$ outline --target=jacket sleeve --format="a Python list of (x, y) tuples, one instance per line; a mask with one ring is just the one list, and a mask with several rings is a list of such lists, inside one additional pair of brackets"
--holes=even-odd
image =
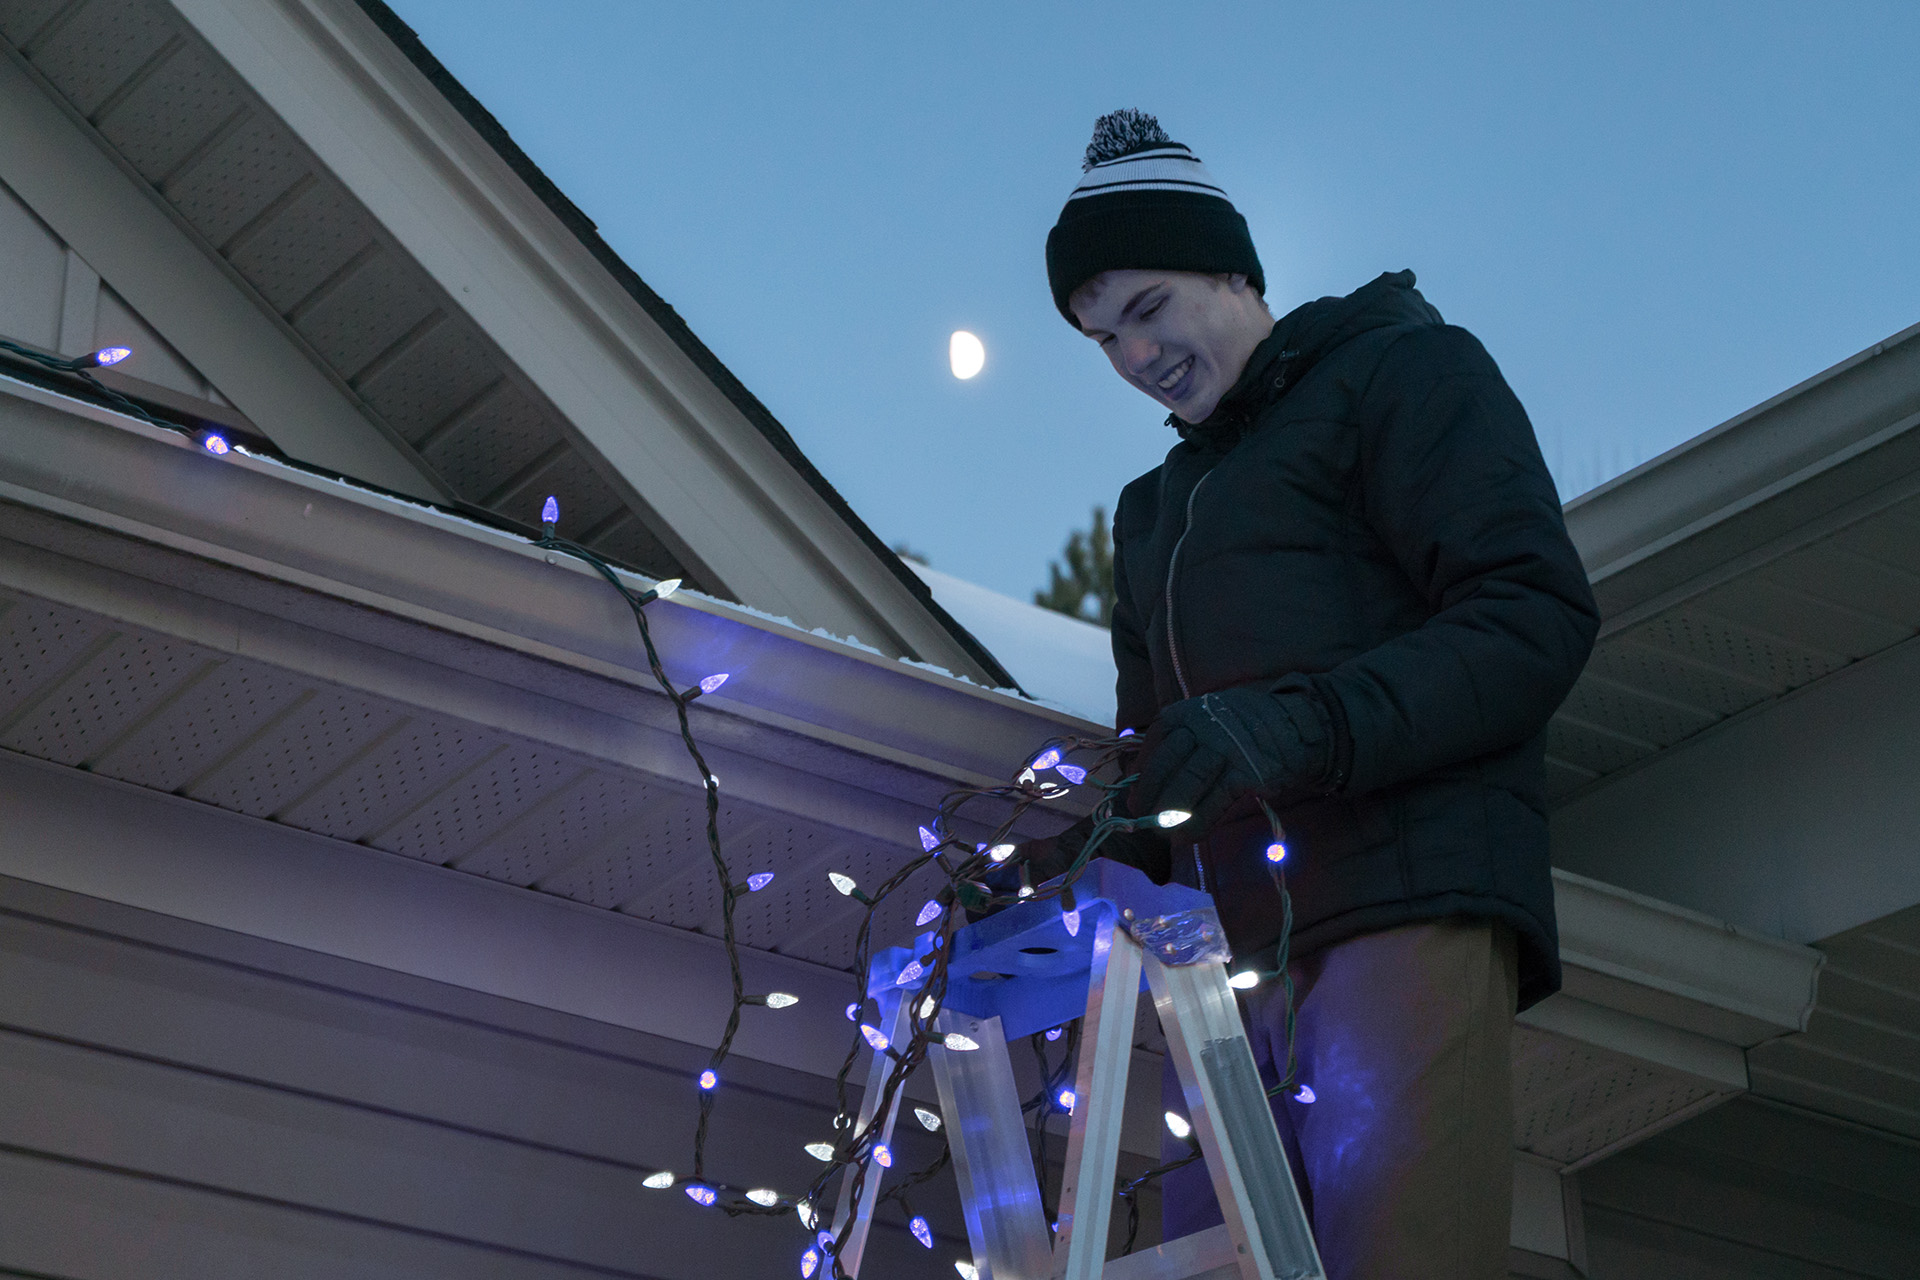
[(1113, 527), (1113, 564), (1115, 601), (1110, 620), (1111, 643), (1117, 671), (1116, 696), (1116, 728), (1144, 729), (1158, 712), (1150, 658), (1144, 635), (1144, 620), (1139, 616), (1124, 568), (1126, 557), (1120, 534), (1122, 524), (1120, 510), (1125, 501), (1123, 496), (1121, 507), (1117, 507)]
[(1323, 696), (1332, 695), (1347, 728), (1335, 783), (1359, 794), (1524, 742), (1542, 729), (1581, 673), (1597, 631), (1597, 612), (1583, 567), (1566, 531), (1557, 494), (1525, 412), (1482, 345), (1463, 329), (1433, 325), (1398, 338), (1384, 355), (1359, 404), (1366, 518), (1431, 610), (1426, 623), (1344, 663), (1314, 681)]

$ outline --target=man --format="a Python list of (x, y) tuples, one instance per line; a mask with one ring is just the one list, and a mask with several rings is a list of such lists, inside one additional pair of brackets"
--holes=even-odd
[[(1161, 846), (1135, 836), (1112, 853), (1214, 895), (1239, 966), (1273, 969), (1283, 910), (1264, 858), (1275, 814), (1285, 831), (1299, 1088), (1275, 1098), (1276, 1117), (1331, 1277), (1504, 1277), (1511, 1198), (1510, 1028), (1513, 1014), (1559, 987), (1543, 786), (1543, 729), (1584, 665), (1597, 629), (1596, 609), (1527, 417), (1479, 342), (1441, 320), (1404, 271), (1272, 319), (1247, 225), (1196, 158), (1139, 111), (1101, 119), (1079, 183), (1047, 240), (1048, 279), (1061, 315), (1100, 346), (1121, 378), (1165, 407), (1180, 438), (1162, 463), (1123, 490), (1114, 525), (1119, 724), (1143, 730), (1132, 812), (1184, 809), (1196, 815)], [(1279, 1084), (1289, 1059), (1280, 982), (1246, 992), (1244, 1009), (1267, 1084)], [(1168, 1175), (1162, 1199), (1169, 1238), (1220, 1221), (1203, 1165)], [(1168, 1109), (1185, 1110), (1169, 1071)]]

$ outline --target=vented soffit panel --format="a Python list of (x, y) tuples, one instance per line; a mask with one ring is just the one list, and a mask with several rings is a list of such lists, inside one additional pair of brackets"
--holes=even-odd
[[(514, 536), (415, 504), (235, 453), (218, 459), (186, 440), (0, 377), (0, 648), (0, 748), (225, 809), (687, 929), (712, 929), (718, 907), (703, 831), (704, 792), (648, 667), (626, 604), (588, 568)], [(655, 640), (676, 685), (726, 670), (729, 684), (693, 707), (694, 730), (719, 785), (729, 854), (743, 870), (778, 870), (787, 892), (752, 898), (738, 921), (753, 945), (842, 967), (850, 961), (849, 903), (826, 885), (829, 868), (877, 885), (919, 852), (915, 831), (949, 788), (1003, 782), (1044, 740), (1093, 727), (1041, 706), (686, 591), (647, 607)], [(886, 904), (886, 936), (906, 936), (924, 895)], [(1078, 810), (1048, 805), (1021, 824), (1027, 837), (1065, 826)], [(1001, 816), (988, 802), (955, 827), (985, 840)]]
[(1779, 700), (1912, 640), (1920, 631), (1920, 326), (1912, 327), (1567, 505), (1568, 526), (1592, 576), (1603, 619), (1594, 656), (1548, 728), (1548, 795), (1559, 805), (1733, 720), (1762, 715)]
[[(288, 433), (284, 414), (250, 403), (254, 426), (293, 454), (363, 479), (436, 497), (443, 493), (530, 525), (546, 492), (563, 491), (574, 535), (615, 559), (653, 573), (699, 578), (652, 533), (648, 518), (603, 477), (606, 467), (421, 270), (381, 232), (358, 201), (168, 7), (153, 0), (92, 0), (55, 6), (9, 0), (0, 6), (0, 33), (75, 119), (72, 126), (120, 163), (124, 178), (170, 214), (185, 243), (174, 253), (204, 253), (224, 267), (299, 350), (328, 375), (336, 396), (377, 427), (435, 487), (423, 491), (384, 471), (369, 474), (350, 458)], [(164, 333), (197, 328), (161, 286), (142, 290), (152, 323)], [(112, 258), (111, 249), (43, 200), (41, 211), (90, 261)], [(62, 146), (62, 168), (79, 163), (79, 146)], [(150, 258), (169, 250), (143, 246)]]

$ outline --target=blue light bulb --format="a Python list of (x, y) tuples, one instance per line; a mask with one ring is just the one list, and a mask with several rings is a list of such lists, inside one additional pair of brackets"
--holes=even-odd
[(1071, 1113), (1074, 1109), (1077, 1099), (1076, 1095), (1072, 1089), (1062, 1089), (1058, 1094), (1056, 1100), (1062, 1110)]
[(883, 1168), (890, 1168), (893, 1162), (893, 1156), (887, 1144), (878, 1144), (874, 1149), (874, 1159)]
[(216, 433), (209, 433), (202, 441), (204, 448), (209, 452), (216, 455), (226, 455), (230, 450), (230, 444), (224, 437)]
[(887, 1036), (876, 1028), (866, 1024), (861, 1024), (860, 1029), (863, 1036), (872, 1048), (877, 1052), (885, 1051), (889, 1046), (889, 1041)]
[(1058, 1041), (1062, 1035), (1064, 1028), (1060, 1027), (1056, 1027), (1049, 1030), (1045, 1033), (1045, 1039), (1050, 1042)]
[(917, 961), (912, 961), (904, 968), (896, 978), (896, 986), (908, 986), (920, 980), (925, 975), (925, 968)]
[(1315, 1102), (1317, 1096), (1310, 1086), (1303, 1083), (1298, 1088), (1294, 1096), (1295, 1100), (1303, 1104), (1311, 1104)]
[(932, 1249), (934, 1243), (931, 1229), (925, 1218), (921, 1216), (915, 1216), (910, 1221), (909, 1225), (911, 1233), (922, 1246), (928, 1249)]
[(1119, 731), (1117, 737), (1124, 738), (1134, 736), (1136, 731), (1132, 728), (1124, 728)]
[(1087, 773), (1086, 769), (1070, 764), (1062, 763), (1056, 767), (1056, 772), (1070, 784), (1077, 785), (1084, 783)]
[(919, 839), (924, 851), (931, 852), (938, 848), (941, 842), (940, 838), (930, 829), (924, 825), (917, 828)]
[(1063, 911), (1062, 918), (1063, 924), (1070, 937), (1077, 937), (1081, 922), (1081, 917), (1078, 908)]
[(916, 918), (916, 927), (924, 927), (940, 917), (943, 911), (941, 904), (936, 899), (930, 899), (922, 907)]
[(716, 1074), (712, 1069), (702, 1071), (698, 1079), (698, 1085), (703, 1090), (712, 1090), (717, 1086), (718, 1080)]
[(716, 673), (703, 678), (699, 682), (699, 688), (703, 694), (711, 694), (726, 683), (730, 677), (728, 673)]
[(93, 352), (93, 360), (100, 366), (107, 366), (116, 364), (132, 355), (131, 349), (124, 347), (106, 347)]
[(803, 1280), (812, 1280), (819, 1266), (820, 1256), (816, 1250), (810, 1248), (802, 1255), (800, 1265), (800, 1274)]
[(1285, 859), (1287, 851), (1283, 842), (1276, 840), (1268, 845), (1265, 852), (1267, 860), (1271, 863), (1278, 864)]
[(848, 1020), (853, 1021), (858, 1020), (859, 1002), (850, 1002), (845, 1009), (845, 1015)]
[(1032, 761), (1029, 767), (1038, 772), (1053, 768), (1060, 763), (1062, 757), (1060, 751), (1056, 748), (1050, 748)]
[(557, 524), (559, 517), (559, 506), (556, 496), (550, 495), (546, 497), (541, 512), (541, 520), (544, 525), (551, 526)]
[(691, 1183), (685, 1189), (687, 1195), (697, 1203), (704, 1207), (710, 1207), (716, 1202), (717, 1194), (713, 1188), (701, 1183)]
[(752, 874), (746, 882), (749, 892), (757, 892), (763, 889), (775, 879), (775, 872), (770, 871)]

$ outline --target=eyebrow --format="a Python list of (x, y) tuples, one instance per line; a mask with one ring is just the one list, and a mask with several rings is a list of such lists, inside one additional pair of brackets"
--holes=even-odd
[(1159, 287), (1160, 282), (1156, 281), (1137, 292), (1127, 303), (1121, 313), (1121, 319), (1126, 319), (1131, 317), (1134, 311), (1149, 294)]
[[(1156, 281), (1139, 291), (1130, 299), (1122, 310), (1120, 318), (1124, 320), (1130, 318), (1135, 309), (1139, 306), (1144, 298), (1160, 286), (1162, 282)], [(1083, 329), (1083, 333), (1090, 337), (1102, 334), (1113, 336), (1106, 331), (1096, 329), (1090, 330)]]

